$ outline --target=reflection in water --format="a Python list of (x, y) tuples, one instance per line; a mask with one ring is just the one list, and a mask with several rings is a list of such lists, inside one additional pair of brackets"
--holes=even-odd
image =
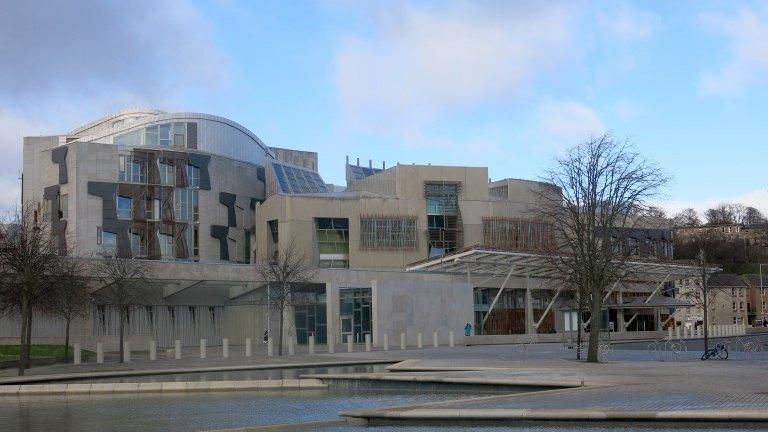
[(64, 381), (71, 383), (107, 383), (126, 382), (130, 383), (141, 382), (178, 382), (211, 381), (268, 380), (295, 379), (302, 375), (311, 374), (363, 373), (386, 372), (386, 364), (378, 364), (374, 365), (358, 365), (334, 367), (300, 368), (227, 371), (190, 373), (118, 377)]

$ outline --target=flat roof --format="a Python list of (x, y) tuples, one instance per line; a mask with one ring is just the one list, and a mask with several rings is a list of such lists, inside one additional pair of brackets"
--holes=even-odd
[[(553, 263), (550, 255), (507, 251), (480, 246), (472, 247), (446, 255), (416, 262), (406, 266), (405, 271), (443, 274), (481, 276), (498, 276), (503, 277), (508, 274), (512, 276), (554, 279), (562, 279), (561, 273)], [(670, 281), (690, 277), (697, 277), (700, 273), (700, 268), (692, 265), (674, 264), (657, 261), (628, 261), (624, 263), (628, 272), (624, 282), (654, 282), (658, 283), (666, 279)], [(717, 267), (710, 271), (720, 271)]]

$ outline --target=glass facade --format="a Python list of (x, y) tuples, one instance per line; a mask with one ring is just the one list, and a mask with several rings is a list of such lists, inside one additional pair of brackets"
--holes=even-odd
[(319, 256), (319, 267), (323, 267), (344, 268), (348, 267), (349, 247), (349, 230), (348, 219), (344, 218), (315, 218), (316, 230), (316, 239)]
[(371, 288), (343, 288), (339, 290), (340, 304), (340, 315), (342, 343), (346, 343), (348, 336), (352, 336), (354, 343), (365, 343), (365, 335), (371, 335), (372, 329), (372, 297)]

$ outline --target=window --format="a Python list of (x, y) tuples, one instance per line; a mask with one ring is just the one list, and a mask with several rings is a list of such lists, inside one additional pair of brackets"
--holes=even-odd
[(132, 147), (141, 145), (141, 130), (136, 130), (125, 134), (115, 136), (112, 142), (116, 145), (123, 146), (128, 146)]
[(197, 257), (198, 255), (199, 257), (199, 229), (196, 225), (194, 228), (194, 232), (193, 237), (194, 237), (193, 242), (193, 256)]
[(197, 209), (197, 198), (198, 190), (178, 188), (174, 190), (174, 200), (175, 218), (179, 221), (189, 222), (196, 221)]
[(173, 147), (185, 147), (186, 123), (173, 123)]
[(458, 201), (461, 185), (457, 183), (425, 182), (425, 195), (429, 248), (429, 257), (438, 256), (458, 249), (461, 244), (461, 233), (463, 228), (460, 224)]
[(59, 218), (62, 219), (68, 219), (68, 194), (64, 194), (59, 196)]
[(141, 240), (141, 236), (139, 233), (131, 232), (129, 234), (129, 238), (132, 256), (137, 257), (146, 255), (146, 250)]
[(499, 186), (490, 188), (489, 191), (489, 196), (494, 197), (506, 199), (508, 198), (508, 185), (502, 185), (504, 186)]
[(743, 310), (744, 309), (743, 306), (743, 302), (740, 301), (739, 304), (739, 310)]
[(125, 177), (126, 177), (125, 181), (137, 183), (145, 183), (146, 181), (145, 165), (142, 161), (138, 160), (131, 160), (126, 156), (125, 169), (126, 173)]
[(360, 217), (360, 248), (364, 250), (412, 250), (417, 249), (416, 217), (410, 216), (394, 216), (390, 217)]
[(193, 188), (199, 188), (200, 184), (200, 168), (190, 165), (186, 165), (187, 177), (187, 181), (188, 187)]
[(317, 246), (320, 258), (319, 267), (325, 267), (344, 268), (348, 267), (349, 246), (348, 229), (348, 219), (344, 218), (315, 218), (316, 230)]
[(129, 181), (130, 166), (128, 160), (129, 160), (128, 156), (124, 155), (120, 155), (119, 158), (118, 177), (118, 181), (126, 182)]
[[(495, 248), (520, 252), (539, 252), (551, 250), (554, 246), (554, 232), (551, 224), (535, 220), (500, 217), (483, 217), (483, 245)], [(619, 248), (619, 240), (613, 237), (614, 247)]]
[(158, 161), (158, 166), (160, 177), (161, 184), (166, 185), (175, 185), (175, 168), (173, 164), (165, 163)]
[(132, 200), (130, 197), (122, 196), (117, 196), (117, 215), (118, 219), (125, 220), (131, 220), (132, 216)]
[(146, 205), (146, 219), (151, 220), (160, 220), (160, 205), (161, 203), (159, 199), (147, 198)]
[(173, 245), (174, 237), (171, 235), (169, 235), (158, 233), (158, 240), (160, 249), (161, 257), (165, 259), (166, 258), (173, 258), (174, 255), (173, 250)]
[(158, 124), (159, 132), (159, 146), (171, 147), (171, 124)]
[(116, 233), (107, 232), (102, 230), (100, 226), (97, 229), (97, 242), (101, 247), (102, 250), (107, 251), (112, 251), (116, 250), (116, 243), (117, 238)]
[(158, 146), (158, 125), (154, 125), (146, 128), (145, 131), (145, 146)]
[(737, 310), (737, 305), (736, 301), (733, 301), (733, 305), (732, 303), (733, 309), (734, 311)]

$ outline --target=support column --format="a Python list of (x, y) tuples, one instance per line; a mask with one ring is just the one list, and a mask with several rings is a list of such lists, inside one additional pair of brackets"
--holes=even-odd
[(525, 291), (526, 289), (525, 298), (525, 334), (534, 334), (536, 333), (534, 321), (532, 292), (531, 287), (529, 281), (529, 276), (526, 275), (525, 280)]
[(655, 313), (656, 325), (656, 329), (657, 331), (661, 331), (662, 329), (662, 325), (661, 316), (659, 308), (654, 308)]
[[(624, 309), (620, 307), (617, 310), (617, 327), (616, 331), (622, 332), (626, 331), (626, 326), (624, 316)], [(623, 285), (619, 284), (617, 295), (617, 303), (619, 306), (623, 305)]]

